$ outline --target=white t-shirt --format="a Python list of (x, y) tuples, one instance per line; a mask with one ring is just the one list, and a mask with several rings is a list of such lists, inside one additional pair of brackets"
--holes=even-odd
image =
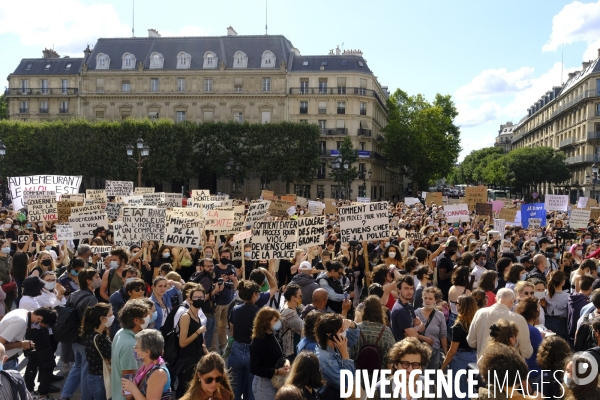
[(28, 296), (23, 296), (20, 301), (19, 304), (19, 309), (22, 309), (30, 311), (34, 311), (40, 308), (42, 306), (38, 303), (37, 298), (38, 300), (39, 296), (34, 297)]
[[(0, 336), (8, 343), (23, 340), (26, 333), (28, 320), (28, 315), (29, 311), (25, 309), (17, 309), (7, 313), (0, 322)], [(6, 350), (5, 355), (9, 357), (9, 358), (18, 353), (23, 349), (18, 348)]]

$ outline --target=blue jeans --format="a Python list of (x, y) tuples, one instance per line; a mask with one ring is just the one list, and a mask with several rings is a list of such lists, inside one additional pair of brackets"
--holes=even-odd
[(254, 376), (250, 371), (250, 361), (249, 344), (244, 344), (233, 341), (233, 343), (230, 355), (228, 359), (228, 366), (231, 370), (232, 376), (232, 383), (235, 400), (241, 400), (243, 395), (243, 400), (254, 400), (255, 397), (253, 393), (253, 382)]
[(452, 326), (454, 326), (456, 320), (458, 315), (452, 312), (450, 312), (449, 317), (447, 324), (447, 340), (449, 344), (452, 342)]
[[(459, 370), (464, 370), (468, 372), (469, 369), (468, 364), (477, 362), (477, 355), (476, 351), (470, 352), (462, 352), (458, 351), (454, 356), (448, 368), (452, 371), (453, 378)], [(468, 399), (468, 374), (461, 376), (460, 383), (459, 387), (464, 397), (460, 396), (455, 392), (453, 398), (454, 399)]]
[(567, 318), (547, 315), (545, 317), (545, 327), (552, 331), (564, 339), (569, 343), (571, 342), (568, 335), (567, 324)]
[(105, 389), (103, 376), (99, 375), (94, 375), (88, 374), (85, 384), (87, 386), (91, 396), (89, 400), (106, 400), (106, 389)]
[(88, 364), (85, 353), (85, 349), (83, 345), (78, 343), (73, 343), (72, 346), (75, 357), (75, 361), (70, 371), (63, 388), (60, 398), (69, 398), (73, 397), (74, 392), (78, 389), (81, 383), (81, 399), (90, 399), (91, 397), (86, 382), (86, 378), (88, 374)]
[(252, 384), (252, 390), (254, 398), (263, 399), (274, 399), (277, 391), (273, 386), (270, 379), (257, 376), (254, 377)]
[(206, 329), (207, 329), (204, 335), (204, 344), (206, 345), (207, 349), (210, 349), (212, 344), (214, 334), (215, 326), (215, 320), (214, 316), (207, 316)]

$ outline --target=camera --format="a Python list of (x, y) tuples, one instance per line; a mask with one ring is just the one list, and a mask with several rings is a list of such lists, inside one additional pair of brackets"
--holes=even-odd
[(556, 230), (556, 237), (557, 241), (564, 240), (576, 240), (577, 238), (577, 233), (570, 229), (562, 228), (560, 228)]
[(220, 278), (217, 280), (217, 284), (220, 286), (223, 286), (231, 290), (233, 289), (233, 282), (228, 282), (230, 281), (225, 282), (222, 278)]

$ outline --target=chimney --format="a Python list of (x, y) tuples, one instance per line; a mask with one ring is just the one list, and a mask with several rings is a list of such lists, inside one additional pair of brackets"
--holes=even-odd
[(156, 29), (148, 29), (148, 37), (162, 37)]
[(339, 47), (339, 46), (340, 45), (336, 46), (336, 55), (341, 55), (341, 51)]
[(600, 57), (600, 47), (598, 50), (598, 57)]
[(227, 26), (227, 36), (236, 36), (238, 35), (236, 31), (235, 31), (233, 27), (229, 26), (228, 28)]
[(582, 71), (583, 71), (588, 68), (588, 66), (592, 63), (588, 61), (587, 62), (585, 61), (583, 62), (582, 63)]
[(43, 57), (44, 59), (55, 58), (60, 58), (59, 54), (54, 50), (45, 48), (42, 53), (43, 53)]
[(84, 59), (87, 55), (91, 54), (92, 50), (90, 49), (89, 44), (88, 44), (86, 48), (83, 52), (84, 52)]
[(569, 73), (568, 74), (568, 78), (569, 80), (573, 78), (576, 74), (576, 72), (571, 72)]

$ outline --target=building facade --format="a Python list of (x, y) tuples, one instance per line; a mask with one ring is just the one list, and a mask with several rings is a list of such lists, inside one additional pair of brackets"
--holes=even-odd
[[(382, 87), (359, 51), (334, 51), (322, 56), (304, 56), (282, 35), (239, 36), (230, 26), (225, 37), (162, 37), (154, 29), (148, 30), (148, 37), (99, 39), (93, 49), (85, 49), (83, 58), (61, 58), (52, 50), (44, 50), (42, 59), (24, 59), (9, 77), (9, 87), (6, 91), (10, 118), (28, 121), (40, 121), (59, 118), (82, 117), (91, 120), (118, 120), (128, 118), (163, 118), (201, 123), (215, 121), (231, 121), (257, 123), (292, 121), (318, 124), (321, 129), (322, 166), (311, 185), (299, 184), (292, 188), (296, 194), (309, 198), (328, 197), (339, 191), (330, 168), (342, 139), (350, 136), (359, 156), (358, 171), (371, 171), (370, 179), (352, 182), (351, 197), (387, 198), (402, 192), (401, 176), (397, 172), (386, 168), (379, 146), (387, 119), (386, 100), (389, 94), (386, 87)], [(258, 178), (249, 178), (241, 188), (235, 188), (229, 179), (220, 179), (211, 184), (210, 190), (231, 192), (235, 189), (239, 196), (257, 197), (263, 188), (285, 195), (285, 183), (262, 181)], [(207, 177), (189, 180), (189, 189), (206, 188)], [(178, 190), (165, 181), (163, 191)]]
[(499, 131), (494, 143), (494, 147), (499, 147), (503, 148), (504, 153), (508, 153), (512, 148), (512, 144), (513, 130), (515, 127), (511, 121), (510, 121), (505, 124), (501, 124)]
[(571, 179), (560, 185), (548, 185), (538, 188), (542, 193), (567, 194), (571, 195), (571, 202), (575, 202), (578, 196), (584, 195), (598, 198), (600, 194), (595, 190), (596, 183), (592, 177), (592, 165), (600, 162), (600, 49), (597, 59), (582, 63), (582, 70), (569, 73), (568, 79), (563, 86), (554, 87), (527, 110), (527, 115), (521, 119), (513, 131), (512, 148), (546, 146), (565, 152), (566, 162), (571, 171)]

